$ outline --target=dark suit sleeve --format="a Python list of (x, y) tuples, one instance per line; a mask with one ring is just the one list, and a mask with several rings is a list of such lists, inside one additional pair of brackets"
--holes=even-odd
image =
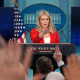
[(64, 75), (63, 72), (63, 67), (65, 67), (65, 65), (62, 65), (60, 68), (61, 73)]

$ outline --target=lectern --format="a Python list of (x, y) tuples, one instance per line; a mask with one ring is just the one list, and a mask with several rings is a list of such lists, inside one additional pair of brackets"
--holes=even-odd
[[(35, 52), (33, 52), (33, 55), (34, 53), (31, 67), (34, 71), (35, 73), (35, 67), (37, 58), (39, 58), (41, 56), (46, 56), (50, 58), (52, 62), (52, 64), (53, 64), (55, 69), (58, 68), (57, 64), (53, 58), (53, 55), (55, 51), (55, 46), (58, 45), (59, 45), (59, 49), (61, 52), (63, 56), (63, 62), (64, 60), (65, 64), (67, 64), (66, 61), (66, 57), (72, 54), (73, 53), (75, 53), (75, 45), (69, 43), (65, 43), (53, 44), (40, 44), (42, 43), (36, 44), (38, 43), (35, 44), (31, 43), (33, 44), (29, 43), (31, 44), (27, 43), (29, 44), (23, 44), (23, 53), (24, 53), (25, 48), (28, 46), (32, 46), (33, 48), (31, 49)], [(24, 55), (25, 54), (23, 54), (23, 55)], [(44, 66), (44, 65), (43, 64), (43, 66)]]

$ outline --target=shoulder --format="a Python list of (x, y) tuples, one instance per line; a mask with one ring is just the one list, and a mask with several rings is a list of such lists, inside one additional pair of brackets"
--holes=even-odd
[(56, 30), (55, 28), (55, 32), (59, 32)]
[(30, 31), (32, 32), (36, 32), (37, 31), (36, 28), (34, 28)]
[(57, 30), (55, 28), (54, 33), (50, 33), (52, 34), (55, 35), (53, 34), (58, 34)]
[(36, 31), (36, 28), (34, 28), (30, 31)]
[(38, 34), (39, 33), (36, 28), (33, 29), (29, 32), (33, 34), (34, 33)]
[(58, 32), (55, 28), (55, 32), (53, 33), (58, 34)]

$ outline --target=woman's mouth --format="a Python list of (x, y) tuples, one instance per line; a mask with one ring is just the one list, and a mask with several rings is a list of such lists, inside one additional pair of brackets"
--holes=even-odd
[(46, 26), (48, 24), (43, 24)]

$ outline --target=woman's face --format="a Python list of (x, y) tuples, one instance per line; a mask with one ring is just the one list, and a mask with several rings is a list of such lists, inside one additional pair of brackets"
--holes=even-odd
[(47, 28), (49, 25), (49, 19), (46, 15), (42, 15), (44, 16), (41, 16), (40, 20), (40, 24), (42, 28)]

